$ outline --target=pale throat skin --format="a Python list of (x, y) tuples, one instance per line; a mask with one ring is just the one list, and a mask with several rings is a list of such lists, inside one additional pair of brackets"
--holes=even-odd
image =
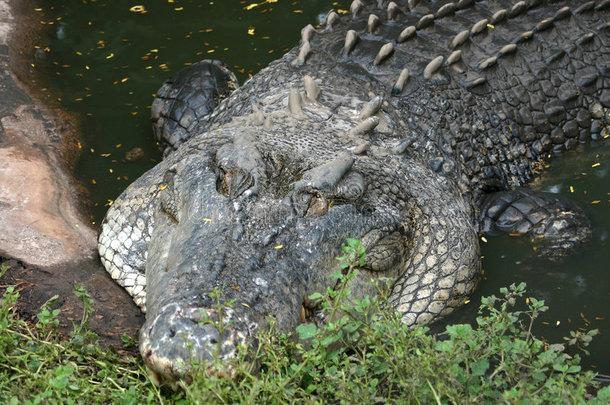
[[(149, 368), (163, 381), (178, 380), (188, 374), (186, 365), (191, 359), (232, 358), (240, 345), (256, 342), (256, 333), (273, 315), (277, 329), (291, 333), (301, 321), (301, 308), (312, 306), (307, 297), (335, 285), (330, 275), (340, 268), (336, 259), (346, 238), (360, 239), (367, 252), (365, 262), (351, 285), (353, 299), (376, 294), (375, 280), (395, 279), (388, 300), (408, 326), (436, 321), (464, 304), (480, 276), (479, 231), (497, 231), (549, 236), (550, 249), (567, 249), (585, 242), (590, 234), (587, 220), (578, 208), (555, 196), (514, 189), (525, 184), (551, 150), (571, 148), (585, 137), (604, 138), (608, 119), (604, 83), (593, 89), (583, 86), (575, 97), (566, 87), (579, 88), (578, 73), (591, 65), (592, 45), (608, 54), (607, 39), (591, 27), (596, 36), (578, 47), (582, 61), (575, 73), (565, 73), (545, 57), (548, 38), (541, 28), (525, 41), (510, 42), (505, 38), (522, 37), (522, 26), (537, 26), (540, 14), (554, 16), (554, 24), (564, 26), (574, 19), (586, 28), (569, 28), (585, 36), (594, 19), (573, 10), (566, 17), (563, 4), (514, 11), (514, 21), (502, 17), (496, 1), (486, 7), (469, 2), (435, 2), (410, 9), (407, 4), (382, 2), (383, 8), (355, 0), (347, 17), (329, 14), (323, 28), (305, 27), (300, 45), (237, 88), (204, 117), (190, 112), (171, 118), (177, 80), (166, 82), (153, 109), (153, 118), (161, 130), (166, 158), (127, 188), (109, 210), (100, 233), (100, 257), (113, 278), (129, 292), (148, 317), (141, 331), (140, 350)], [(558, 87), (552, 95), (546, 88), (525, 99), (518, 98), (535, 83), (522, 78), (542, 74), (529, 68), (536, 64), (546, 63), (547, 80)], [(219, 315), (210, 292), (221, 286), (221, 301), (235, 300), (233, 308)], [(496, 19), (497, 30), (487, 32), (480, 13)], [(230, 324), (221, 336), (209, 320), (220, 318)], [(455, 15), (462, 17), (449, 32), (443, 22)], [(544, 104), (545, 122), (537, 122), (539, 103)], [(600, 81), (607, 74), (597, 68)]]

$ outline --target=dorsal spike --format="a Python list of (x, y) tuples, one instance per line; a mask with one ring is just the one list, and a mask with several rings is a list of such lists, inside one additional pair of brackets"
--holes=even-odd
[(383, 98), (379, 96), (375, 96), (368, 102), (362, 110), (359, 117), (362, 121), (363, 120), (374, 115), (379, 111), (381, 107), (383, 102)]
[(461, 58), (462, 55), (462, 51), (460, 50), (455, 50), (448, 56), (446, 61), (446, 65), (451, 65), (458, 62)]
[(312, 102), (313, 102), (317, 100), (320, 92), (320, 88), (319, 87), (316, 83), (313, 78), (306, 74), (303, 78), (305, 91), (306, 93), (307, 99)]
[(263, 125), (264, 129), (268, 130), (272, 130), (274, 126), (273, 124), (273, 120), (272, 120), (271, 116), (267, 116)]
[(380, 120), (377, 116), (373, 116), (367, 118), (354, 127), (349, 133), (351, 135), (359, 135), (368, 133), (372, 130), (379, 124)]
[(333, 30), (334, 26), (339, 20), (339, 15), (333, 10), (331, 10), (327, 15), (325, 24), (328, 31), (332, 31)]
[(253, 125), (258, 126), (263, 125), (264, 121), (265, 121), (265, 117), (264, 113), (260, 110), (255, 102), (252, 102), (251, 105), (253, 112), (249, 115), (250, 120)]
[(476, 35), (480, 33), (487, 28), (488, 20), (486, 19), (482, 19), (473, 25), (471, 31), (472, 35)]
[(401, 93), (410, 76), (410, 72), (407, 68), (403, 68), (397, 80), (392, 89), (392, 94), (397, 95)]
[(533, 29), (534, 32), (539, 32), (544, 31), (552, 27), (554, 22), (555, 21), (551, 18), (547, 19), (545, 19), (539, 22)]
[(365, 153), (368, 149), (370, 145), (369, 142), (364, 141), (366, 142), (361, 142), (354, 147), (350, 149), (353, 154), (358, 155)]
[(553, 18), (556, 21), (568, 17), (571, 13), (570, 8), (567, 6), (566, 6), (557, 11)]
[(421, 0), (408, 0), (407, 5), (408, 3), (408, 9), (411, 10), (412, 10), (418, 5)]
[(303, 116), (302, 105), (302, 99), (300, 93), (297, 88), (292, 88), (289, 95), (288, 102), (288, 109), (290, 113), (298, 117)]
[(387, 43), (381, 47), (373, 62), (374, 65), (378, 65), (384, 60), (392, 54), (394, 50), (392, 43)]
[(513, 43), (517, 44), (523, 42), (532, 38), (534, 34), (533, 31), (525, 31), (514, 39), (512, 42)]
[(388, 4), (387, 9), (387, 20), (391, 20), (395, 19), (400, 11), (400, 10), (397, 4), (393, 1), (392, 1)]
[(402, 30), (402, 31), (399, 35), (397, 42), (400, 43), (414, 36), (416, 32), (416, 27), (414, 26), (409, 26)]
[(435, 58), (425, 67), (423, 75), (424, 75), (424, 79), (428, 80), (432, 78), (432, 77), (440, 68), (442, 64), (444, 59), (443, 56), (439, 56)]
[(517, 45), (515, 44), (508, 44), (504, 46), (503, 46), (498, 53), (498, 56), (501, 57), (508, 54), (515, 52), (517, 49)]
[(436, 19), (440, 19), (454, 13), (456, 9), (456, 4), (454, 3), (447, 3), (438, 9), (436, 13), (435, 12), (435, 17)]
[(416, 29), (419, 30), (423, 29), (433, 24), (434, 22), (434, 15), (432, 14), (428, 14), (423, 16), (422, 16), (418, 22), (416, 24)]
[(595, 7), (595, 11), (599, 11), (604, 10), (610, 7), (610, 0), (601, 0)]
[(474, 4), (474, 0), (459, 0), (456, 7), (457, 7), (457, 9), (461, 10), (471, 6)]
[(469, 38), (470, 32), (469, 30), (463, 30), (454, 37), (450, 44), (450, 48), (454, 49), (455, 48), (461, 45)]
[(354, 30), (349, 30), (346, 34), (345, 42), (342, 53), (344, 55), (349, 55), (349, 53), (353, 50), (355, 46), (358, 41), (359, 37), (356, 31)]
[(481, 69), (483, 70), (488, 68), (496, 64), (497, 62), (497, 57), (495, 56), (493, 56), (486, 59), (482, 62), (479, 65), (479, 69)]
[(403, 154), (409, 146), (411, 146), (417, 139), (414, 135), (403, 140), (391, 149), (392, 153), (397, 154)]
[(527, 3), (524, 1), (520, 1), (513, 5), (513, 6), (508, 14), (508, 18), (513, 18), (526, 11), (527, 7)]
[(370, 14), (368, 19), (366, 31), (370, 33), (374, 33), (377, 29), (380, 23), (380, 21), (378, 16), (374, 14)]
[(475, 87), (483, 84), (487, 81), (486, 78), (482, 77), (480, 77), (478, 78), (466, 83), (465, 85), (466, 89), (470, 90), (471, 89)]
[(582, 45), (587, 43), (594, 39), (595, 35), (591, 32), (584, 35), (575, 41), (577, 45)]
[(502, 9), (494, 13), (490, 19), (490, 24), (494, 25), (506, 19), (508, 14), (508, 12), (506, 9)]
[(315, 33), (315, 28), (310, 24), (306, 25), (301, 31), (301, 37), (302, 41), (307, 42), (309, 42), (313, 37)]
[(588, 2), (583, 4), (574, 10), (574, 14), (580, 14), (589, 11), (593, 10), (595, 6), (595, 1), (590, 1)]
[(353, 18), (357, 17), (359, 13), (360, 13), (363, 7), (363, 4), (361, 0), (355, 0), (351, 3), (350, 7), (350, 11), (352, 15)]
[(311, 46), (309, 42), (303, 42), (301, 46), (299, 54), (295, 60), (292, 62), (293, 66), (302, 66), (305, 62), (311, 51)]

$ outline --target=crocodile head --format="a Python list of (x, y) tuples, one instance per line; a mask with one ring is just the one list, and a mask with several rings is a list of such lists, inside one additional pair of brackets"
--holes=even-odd
[[(267, 326), (269, 317), (275, 318), (275, 328), (290, 333), (304, 320), (302, 314), (316, 311), (308, 296), (315, 292), (323, 293), (337, 283), (330, 275), (341, 269), (336, 259), (346, 238), (358, 238), (367, 252), (365, 260), (351, 286), (353, 298), (376, 294), (375, 279), (394, 278), (390, 300), (408, 325), (431, 322), (462, 304), (476, 282), (479, 265), (478, 243), (469, 203), (461, 194), (448, 173), (437, 173), (426, 160), (409, 151), (414, 139), (403, 139), (406, 131), (392, 114), (392, 107), (366, 95), (328, 93), (311, 101), (294, 89), (261, 96), (248, 113), (194, 137), (129, 187), (112, 207), (103, 226), (100, 241), (102, 259), (113, 275), (147, 312), (147, 320), (141, 331), (140, 350), (149, 368), (161, 380), (175, 381), (189, 374), (189, 362), (235, 357), (239, 345), (256, 344), (256, 331)], [(116, 267), (116, 256), (123, 267), (145, 269), (145, 290)], [(142, 228), (142, 237), (126, 246), (112, 240), (132, 240), (134, 230)], [(386, 137), (384, 141), (368, 132), (373, 128)], [(231, 307), (219, 311), (219, 306), (231, 302)]]

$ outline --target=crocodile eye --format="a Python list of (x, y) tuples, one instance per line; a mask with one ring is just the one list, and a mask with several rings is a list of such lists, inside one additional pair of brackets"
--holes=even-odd
[(240, 168), (232, 168), (226, 171), (220, 168), (217, 184), (217, 191), (230, 199), (234, 199), (240, 195), (254, 184), (254, 179), (248, 172)]
[(330, 205), (326, 197), (325, 196), (306, 191), (302, 191), (294, 194), (292, 198), (293, 206), (294, 208), (300, 216), (315, 217), (324, 215), (328, 212)]

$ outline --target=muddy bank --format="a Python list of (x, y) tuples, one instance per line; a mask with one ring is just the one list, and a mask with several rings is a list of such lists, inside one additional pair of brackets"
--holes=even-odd
[(83, 192), (71, 175), (72, 165), (79, 153), (78, 130), (78, 118), (48, 103), (42, 104), (39, 80), (33, 71), (34, 47), (40, 26), (34, 14), (35, 2), (30, 0), (0, 0), (0, 262), (6, 262), (10, 268), (0, 282), (0, 290), (7, 285), (18, 284), (22, 298), (18, 309), (25, 317), (34, 319), (40, 305), (54, 295), (60, 295), (56, 306), (62, 310), (61, 321), (65, 328), (80, 319), (81, 305), (72, 292), (74, 283), (84, 284), (91, 293), (96, 302), (91, 326), (107, 343), (118, 344), (121, 333), (133, 335), (143, 321), (143, 317), (128, 295), (113, 282), (99, 263), (96, 247), (96, 229), (91, 227), (81, 204)]

